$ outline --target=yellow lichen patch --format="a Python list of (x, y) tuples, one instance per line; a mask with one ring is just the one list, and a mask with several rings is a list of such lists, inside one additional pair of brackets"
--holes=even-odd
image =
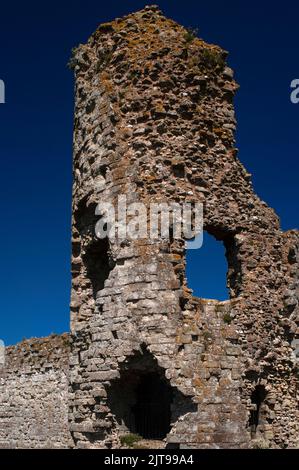
[(178, 254), (173, 253), (173, 254), (170, 255), (171, 260), (174, 261), (178, 261), (182, 259), (182, 256)]
[(155, 103), (155, 111), (161, 113), (165, 113), (166, 111), (163, 104), (162, 100), (157, 100)]
[(108, 72), (106, 71), (104, 71), (100, 73), (100, 77), (101, 83), (107, 93), (111, 93), (113, 90), (113, 83)]
[(205, 385), (204, 381), (197, 377), (192, 380), (192, 385), (197, 388), (199, 388), (205, 386)]

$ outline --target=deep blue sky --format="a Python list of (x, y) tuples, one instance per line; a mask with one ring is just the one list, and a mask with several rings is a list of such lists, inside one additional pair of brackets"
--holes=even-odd
[[(66, 66), (72, 47), (87, 40), (98, 24), (141, 8), (149, 2), (141, 1), (108, 1), (76, 0), (64, 2), (55, 0), (41, 2), (29, 0), (2, 2), (0, 14), (0, 79), (5, 80), (7, 104), (0, 106), (1, 197), (0, 201), (1, 227), (0, 237), (1, 255), (0, 282), (1, 298), (0, 337), (9, 345), (25, 337), (42, 336), (69, 329), (71, 169), (72, 147), (73, 93), (73, 76)], [(238, 144), (241, 160), (253, 175), (254, 185), (260, 197), (276, 209), (285, 229), (298, 227), (299, 166), (298, 159), (298, 127), (299, 105), (290, 104), (290, 80), (299, 77), (298, 46), (299, 32), (298, 24), (299, 1), (277, 2), (254, 0), (248, 2), (216, 0), (212, 2), (193, 0), (158, 2), (164, 13), (186, 26), (198, 27), (200, 36), (209, 42), (219, 44), (230, 52), (229, 61), (241, 86), (235, 101), (238, 120)], [(194, 254), (188, 272), (192, 286), (197, 288), (196, 292), (208, 297), (223, 298), (223, 287), (212, 277), (219, 273), (223, 277), (224, 262), (216, 269), (217, 252), (209, 253), (209, 259), (203, 252)], [(207, 272), (198, 284), (195, 274), (203, 265)]]

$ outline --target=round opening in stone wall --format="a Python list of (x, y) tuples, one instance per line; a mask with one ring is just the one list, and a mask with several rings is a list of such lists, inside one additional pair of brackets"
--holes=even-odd
[(217, 240), (205, 230), (203, 238), (203, 243), (201, 247), (197, 249), (188, 249), (186, 255), (186, 274), (188, 285), (193, 291), (194, 295), (201, 298), (223, 300), (229, 300), (229, 294), (227, 286), (227, 279), (228, 265), (226, 257), (226, 249), (223, 242)]

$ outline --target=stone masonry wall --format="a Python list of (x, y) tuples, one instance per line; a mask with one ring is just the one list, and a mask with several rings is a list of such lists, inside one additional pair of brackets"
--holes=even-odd
[(68, 426), (68, 371), (69, 349), (69, 336), (65, 334), (60, 336), (52, 336), (48, 338), (27, 340), (15, 346), (6, 348), (6, 355), (5, 366), (0, 368), (0, 448), (65, 448), (71, 446), (71, 441)]
[[(165, 403), (155, 415), (161, 447), (184, 448), (242, 448), (259, 447), (292, 448), (299, 446), (298, 377), (299, 333), (299, 232), (294, 230), (282, 233), (276, 213), (256, 196), (249, 175), (238, 159), (234, 136), (235, 122), (233, 99), (237, 86), (226, 62), (227, 53), (217, 46), (207, 44), (185, 28), (164, 17), (155, 5), (131, 15), (100, 26), (85, 45), (78, 47), (71, 61), (76, 77), (76, 101), (74, 135), (71, 334), (28, 340), (7, 349), (5, 365), (0, 367), (0, 448), (119, 448), (124, 434), (138, 431), (138, 417), (147, 407), (145, 382), (154, 395), (160, 393), (154, 404)], [(184, 239), (98, 240), (95, 235), (95, 207), (100, 202), (117, 203), (118, 195), (126, 195), (128, 203), (204, 203), (204, 229), (225, 245), (228, 268), (227, 281), (231, 299), (224, 302), (194, 297), (186, 279), (186, 252)]]
[[(120, 434), (131, 431), (128, 417), (134, 405), (134, 397), (119, 391), (129, 377), (132, 382), (147, 371), (158, 374), (173, 391), (171, 428), (163, 444), (186, 448), (242, 448), (255, 446), (294, 447), (298, 444), (298, 370), (293, 346), (298, 334), (298, 231), (281, 232), (277, 215), (254, 193), (250, 176), (237, 158), (234, 136), (235, 122), (233, 99), (237, 87), (231, 70), (226, 64), (226, 52), (217, 46), (209, 45), (171, 20), (165, 18), (157, 7), (153, 6), (113, 22), (101, 25), (86, 44), (78, 48), (71, 62), (76, 74), (76, 101), (74, 143), (73, 230), (72, 342), (70, 382), (70, 427), (76, 448), (120, 447)], [(205, 229), (226, 246), (230, 300), (223, 302), (193, 297), (185, 276), (185, 240), (152, 240), (98, 241), (94, 233), (97, 218), (94, 214), (96, 204), (103, 201), (115, 203), (119, 194), (126, 194), (128, 202), (203, 202)]]

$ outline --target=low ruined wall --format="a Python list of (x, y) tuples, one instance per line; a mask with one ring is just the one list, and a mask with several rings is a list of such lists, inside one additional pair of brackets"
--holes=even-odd
[(15, 346), (6, 348), (5, 365), (0, 367), (0, 448), (62, 448), (69, 447), (70, 443), (68, 428), (68, 369), (69, 339), (68, 334), (58, 336), (51, 336), (47, 338), (27, 340)]

